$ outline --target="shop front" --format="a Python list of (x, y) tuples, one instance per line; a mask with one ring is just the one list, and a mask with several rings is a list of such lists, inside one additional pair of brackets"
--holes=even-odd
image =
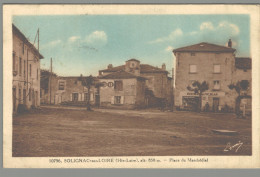
[[(223, 97), (225, 96), (225, 92), (205, 92), (202, 94), (201, 107), (203, 111), (208, 111), (219, 112), (221, 111), (223, 107), (222, 102)], [(199, 107), (200, 102), (199, 99), (199, 94), (197, 94), (193, 92), (186, 92), (182, 91), (180, 95), (181, 107), (179, 107), (183, 110), (189, 110), (194, 111), (198, 109)]]

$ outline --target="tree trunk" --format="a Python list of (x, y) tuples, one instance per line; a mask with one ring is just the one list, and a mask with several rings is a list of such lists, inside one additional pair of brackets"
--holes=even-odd
[(198, 112), (201, 112), (201, 109), (202, 105), (201, 107), (202, 101), (202, 94), (200, 92), (199, 97), (199, 101)]
[(90, 87), (86, 87), (88, 88), (88, 92), (87, 96), (88, 94), (87, 99), (87, 111), (91, 111), (90, 100)]
[(235, 113), (237, 116), (238, 119), (240, 116), (240, 102), (241, 100), (239, 95), (236, 99), (235, 108)]

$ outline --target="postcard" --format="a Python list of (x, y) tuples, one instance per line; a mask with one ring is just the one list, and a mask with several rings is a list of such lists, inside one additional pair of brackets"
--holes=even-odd
[(260, 11), (259, 6), (253, 5), (94, 5), (87, 4), (75, 5), (56, 5), (15, 4), (3, 6), (3, 108), (4, 112), (3, 121), (3, 163), (5, 168), (260, 168), (259, 152), (260, 148), (259, 95), (259, 49)]

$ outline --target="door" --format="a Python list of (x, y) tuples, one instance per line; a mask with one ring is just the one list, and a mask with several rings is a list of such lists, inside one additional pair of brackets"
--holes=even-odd
[(26, 105), (26, 89), (23, 89), (23, 104)]
[(213, 98), (213, 110), (214, 112), (218, 112), (219, 100), (219, 98)]
[(17, 111), (16, 110), (16, 88), (13, 88), (13, 112)]

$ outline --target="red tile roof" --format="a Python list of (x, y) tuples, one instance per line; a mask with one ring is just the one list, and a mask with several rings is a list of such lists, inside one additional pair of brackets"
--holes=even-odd
[[(156, 67), (146, 64), (140, 64), (140, 73), (161, 73), (163, 72), (168, 73), (167, 71), (160, 68)], [(122, 66), (119, 66), (107, 69), (101, 70), (99, 71), (102, 72), (116, 72), (122, 70), (126, 69), (125, 68), (125, 65), (120, 65)]]
[(237, 69), (245, 69), (243, 70), (251, 69), (251, 67), (252, 63), (251, 58), (247, 57), (236, 57), (235, 60), (235, 65)]
[(146, 78), (139, 76), (137, 76), (128, 72), (126, 72), (122, 70), (120, 71), (114, 72), (110, 74), (104, 76), (100, 76), (99, 79), (127, 79), (134, 78), (144, 80), (146, 80)]
[(237, 50), (229, 47), (227, 47), (214, 44), (206, 43), (207, 42), (203, 42), (198, 44), (197, 44), (184, 47), (175, 49), (173, 50), (174, 54), (176, 52), (234, 52)]

